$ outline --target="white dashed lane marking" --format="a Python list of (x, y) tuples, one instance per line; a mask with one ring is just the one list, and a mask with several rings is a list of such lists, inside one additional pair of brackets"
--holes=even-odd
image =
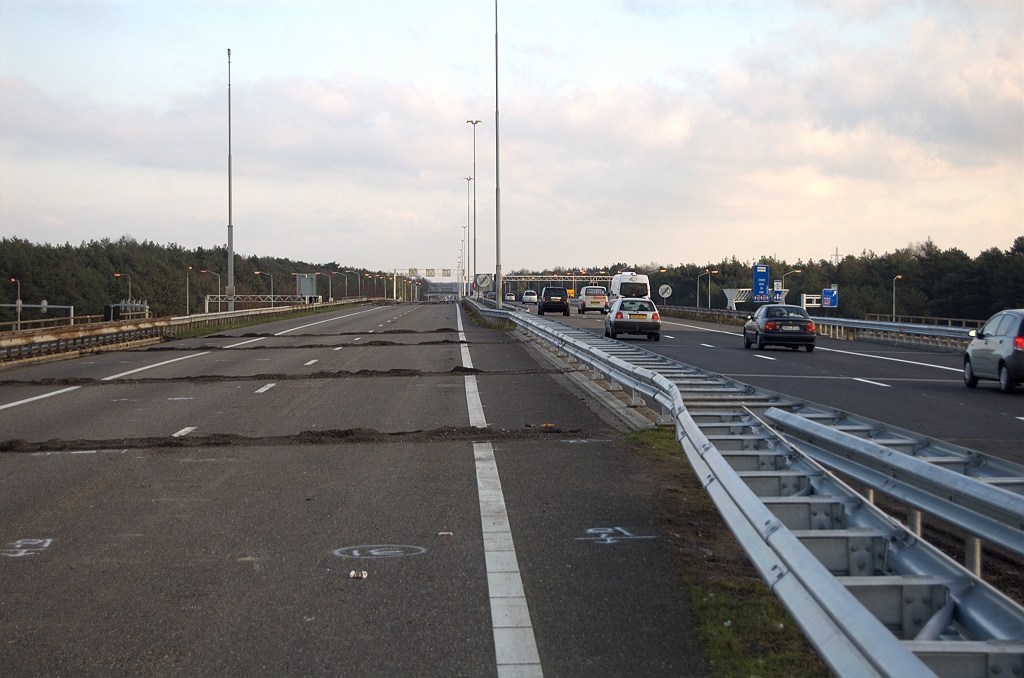
[(714, 348), (715, 346), (709, 344), (701, 343), (700, 345), (704, 347)]
[(891, 387), (891, 385), (870, 380), (861, 378), (854, 378), (852, 380), (864, 383), (878, 386), (883, 387)]
[(75, 390), (80, 388), (80, 386), (74, 386), (44, 394), (2, 405), (0, 405), (0, 410), (14, 407), (20, 405), (54, 396)]
[(308, 366), (312, 365), (317, 362), (318, 362), (318, 359), (314, 359), (304, 363), (304, 366)]
[(265, 393), (276, 385), (276, 383), (269, 383), (254, 392), (254, 393), (258, 394)]
[(173, 434), (172, 433), (172, 437), (182, 437), (195, 430), (198, 427), (193, 426), (191, 427), (186, 427)]
[(139, 372), (151, 369), (184, 360), (208, 354), (208, 351), (195, 354), (189, 355), (161, 362), (155, 364), (102, 378), (101, 381), (107, 381)]
[(776, 361), (777, 359), (772, 357), (761, 355), (755, 355), (756, 358), (758, 358), (772, 361)]

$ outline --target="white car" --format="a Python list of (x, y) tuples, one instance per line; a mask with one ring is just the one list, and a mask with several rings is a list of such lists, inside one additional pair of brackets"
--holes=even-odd
[(504, 301), (508, 301), (515, 302), (516, 298), (514, 293), (508, 292), (510, 293), (505, 293), (504, 298), (503, 296)]
[(537, 303), (537, 292), (532, 290), (527, 290), (523, 293), (522, 300), (523, 303)]
[(588, 310), (599, 310), (602, 314), (606, 314), (609, 309), (609, 300), (607, 291), (604, 287), (598, 286), (588, 286), (581, 289), (578, 304), (578, 313), (583, 314)]

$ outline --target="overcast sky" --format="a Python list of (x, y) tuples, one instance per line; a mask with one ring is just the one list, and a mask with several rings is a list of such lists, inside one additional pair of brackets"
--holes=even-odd
[[(499, 3), (502, 269), (600, 265), (614, 262), (705, 263), (734, 255), (744, 261), (771, 254), (793, 261), (895, 249), (930, 237), (941, 248), (958, 247), (973, 255), (992, 246), (1007, 248), (1024, 230), (1024, 14), (1020, 0), (732, 2), (719, 1), (503, 2)], [(0, 13), (0, 236), (55, 243), (127, 236), (190, 247), (227, 243), (227, 47), (232, 49), (235, 252), (382, 269), (454, 266), (467, 220), (467, 181), (472, 174), (473, 134), (467, 118), (483, 121), (477, 128), (477, 254), (479, 271), (493, 270), (495, 250), (494, 4), (485, 0), (450, 2), (242, 2), (4, 0)]]

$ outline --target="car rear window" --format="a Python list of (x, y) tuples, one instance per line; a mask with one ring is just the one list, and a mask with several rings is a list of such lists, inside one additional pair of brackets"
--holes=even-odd
[(544, 291), (544, 295), (548, 297), (557, 296), (563, 297), (567, 296), (567, 292), (565, 288), (546, 288)]
[(607, 293), (606, 289), (602, 287), (589, 287), (584, 290), (584, 295), (588, 295), (592, 296), (597, 295), (606, 295)]
[(655, 310), (653, 303), (643, 300), (624, 300), (621, 305), (621, 309), (625, 311), (630, 311), (651, 312)]
[(767, 310), (766, 317), (771, 318), (809, 318), (808, 314), (801, 307), (769, 307)]

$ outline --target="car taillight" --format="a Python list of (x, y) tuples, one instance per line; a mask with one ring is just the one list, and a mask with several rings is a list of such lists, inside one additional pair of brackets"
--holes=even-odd
[(618, 319), (622, 319), (623, 317), (623, 315), (621, 311), (619, 311), (618, 313), (617, 311), (615, 318)]
[(766, 323), (765, 328), (767, 330), (779, 330), (780, 326), (778, 322), (774, 321), (770, 321)]
[(816, 330), (815, 324), (812, 322), (806, 324), (806, 328), (805, 328), (807, 332), (815, 332)]
[(658, 313), (656, 312), (655, 312), (652, 317), (652, 320), (660, 320), (660, 317)]
[(1018, 351), (1024, 351), (1024, 337), (1018, 336), (1014, 338), (1013, 346), (1013, 350)]

